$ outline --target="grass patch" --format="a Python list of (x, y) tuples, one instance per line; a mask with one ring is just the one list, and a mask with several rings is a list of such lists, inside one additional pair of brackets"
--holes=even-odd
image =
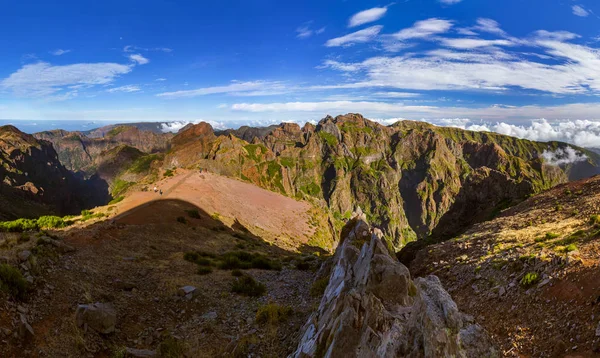
[(281, 265), (278, 261), (272, 260), (263, 255), (251, 253), (244, 251), (237, 251), (233, 252), (229, 252), (222, 255), (218, 258), (220, 260), (218, 267), (225, 270), (240, 269), (251, 269), (251, 268), (267, 270), (281, 270)]
[(539, 274), (535, 272), (530, 272), (523, 276), (523, 277), (520, 281), (521, 286), (525, 288), (528, 288), (536, 284), (540, 279)]
[(258, 324), (277, 324), (280, 322), (287, 320), (292, 313), (292, 309), (288, 306), (284, 306), (273, 303), (269, 303), (259, 307), (255, 319)]
[(119, 196), (115, 198), (108, 203), (108, 205), (113, 205), (118, 203), (122, 201), (126, 197), (122, 196)]
[(0, 264), (0, 290), (6, 292), (15, 297), (19, 299), (24, 299), (29, 288), (29, 283), (25, 279), (19, 270), (12, 266), (7, 264)]
[(180, 217), (177, 217), (177, 222), (184, 224), (188, 223), (187, 222), (186, 218), (182, 216), (178, 216)]
[(168, 169), (164, 172), (163, 176), (166, 177), (170, 177), (174, 176), (174, 173), (172, 169)]
[(202, 275), (206, 275), (212, 273), (212, 268), (211, 268), (207, 266), (199, 266), (197, 272), (197, 274)]
[(201, 219), (201, 216), (198, 210), (192, 209), (194, 210), (186, 210), (186, 212), (190, 218), (199, 219)]
[(323, 295), (329, 283), (329, 277), (325, 277), (315, 281), (311, 287), (310, 291), (310, 295), (314, 297), (319, 297)]
[(158, 350), (160, 357), (167, 358), (177, 358), (184, 357), (184, 353), (185, 349), (183, 342), (171, 336), (169, 336), (159, 344)]
[(252, 297), (260, 297), (266, 293), (266, 286), (253, 278), (247, 275), (242, 276), (237, 278), (232, 284), (231, 288), (232, 292)]

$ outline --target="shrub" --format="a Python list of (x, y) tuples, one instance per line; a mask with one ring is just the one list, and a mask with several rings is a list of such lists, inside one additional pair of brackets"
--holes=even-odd
[(592, 215), (590, 218), (590, 224), (594, 225), (595, 224), (599, 224), (600, 222), (600, 215)]
[(577, 246), (575, 244), (571, 244), (567, 246), (566, 246), (564, 250), (567, 253), (571, 252), (576, 251), (578, 250)]
[(201, 219), (201, 217), (198, 211), (199, 210), (186, 210), (187, 213), (190, 218), (199, 219)]
[(29, 283), (25, 279), (19, 270), (10, 265), (6, 264), (0, 264), (0, 290), (4, 291), (17, 298), (23, 299), (29, 287)]
[(329, 283), (329, 277), (325, 277), (315, 281), (311, 287), (310, 291), (310, 295), (314, 297), (319, 297), (323, 295)]
[(556, 233), (548, 232), (550, 233), (546, 233), (545, 238), (546, 240), (550, 240), (558, 238), (560, 235)]
[(29, 219), (25, 219), (21, 218), (13, 221), (0, 222), (0, 231), (9, 232), (16, 232), (31, 231), (39, 229), (38, 228), (37, 220)]
[(525, 287), (526, 288), (530, 287), (536, 284), (540, 279), (538, 273), (534, 272), (529, 272), (522, 278), (520, 282), (521, 286)]
[(113, 205), (118, 203), (122, 201), (126, 197), (122, 196), (118, 196), (120, 197), (117, 197), (112, 200), (107, 204), (109, 205)]
[(160, 357), (169, 358), (176, 358), (183, 357), (185, 348), (183, 342), (169, 335), (166, 339), (161, 342), (158, 348), (159, 353)]
[(174, 174), (173, 170), (169, 169), (167, 169), (164, 173), (164, 177), (170, 177), (174, 176)]
[(188, 221), (184, 218), (186, 217), (180, 216), (178, 218), (177, 216), (177, 221), (180, 223), (186, 224), (187, 222)]
[(260, 297), (266, 293), (266, 286), (250, 276), (244, 275), (235, 280), (232, 284), (231, 288), (232, 292), (252, 297)]
[(199, 266), (197, 272), (200, 275), (204, 275), (212, 273), (212, 269), (208, 266)]
[(298, 270), (304, 270), (302, 271), (309, 270), (311, 268), (311, 264), (308, 262), (297, 262), (296, 265), (295, 265)]
[(57, 228), (62, 228), (66, 226), (66, 224), (63, 218), (56, 216), (42, 216), (37, 219), (37, 223), (38, 227), (42, 229)]
[(231, 271), (231, 275), (235, 277), (239, 277), (243, 276), (243, 272), (242, 271), (238, 269), (235, 269)]
[(221, 261), (218, 268), (225, 269), (249, 269), (251, 268), (267, 270), (281, 270), (281, 264), (262, 255), (250, 253), (245, 251), (236, 251), (234, 252), (229, 252), (222, 255), (219, 259)]
[(282, 321), (287, 320), (292, 313), (292, 309), (287, 306), (283, 306), (273, 303), (269, 303), (259, 307), (255, 319), (257, 323), (262, 324), (268, 323), (269, 324), (276, 324)]
[(214, 264), (213, 263), (207, 256), (197, 252), (186, 252), (183, 257), (186, 261), (194, 263), (200, 266), (211, 266)]

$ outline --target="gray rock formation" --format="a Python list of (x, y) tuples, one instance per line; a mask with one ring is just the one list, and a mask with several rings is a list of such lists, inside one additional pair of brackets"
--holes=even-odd
[(79, 305), (76, 311), (76, 322), (79, 327), (88, 327), (102, 334), (108, 334), (115, 331), (116, 319), (116, 312), (114, 308), (111, 304), (103, 303), (96, 303), (89, 305)]
[(443, 288), (438, 278), (433, 276), (411, 280), (409, 270), (391, 255), (380, 231), (369, 226), (362, 216), (351, 220), (342, 230), (341, 241), (329, 266), (330, 279), (319, 307), (311, 316), (303, 328), (301, 341), (291, 357), (492, 357), (498, 356), (486, 332), (468, 316), (460, 312), (451, 297)]

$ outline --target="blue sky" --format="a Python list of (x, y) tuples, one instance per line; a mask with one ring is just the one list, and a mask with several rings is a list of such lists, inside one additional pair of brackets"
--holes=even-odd
[(5, 2), (0, 17), (0, 46), (0, 119), (29, 120), (190, 121), (206, 120), (218, 126), (277, 123), (283, 121), (316, 121), (328, 114), (358, 112), (385, 123), (402, 118), (468, 127), (502, 125), (531, 130), (535, 123), (548, 124), (556, 131), (557, 125), (573, 125), (593, 135), (577, 144), (593, 145), (599, 139), (600, 99), (600, 3), (588, 0), (414, 0), (390, 2), (329, 0), (279, 1), (213, 1), (63, 1), (57, 2), (37, 1)]

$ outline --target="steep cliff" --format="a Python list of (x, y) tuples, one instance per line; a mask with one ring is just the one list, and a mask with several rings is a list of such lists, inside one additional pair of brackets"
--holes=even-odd
[(60, 162), (57, 154), (50, 143), (21, 132), (13, 126), (2, 126), (0, 130), (0, 177), (2, 181), (0, 195), (2, 202), (0, 206), (0, 217), (6, 218), (29, 217), (52, 212), (57, 213), (74, 213), (86, 207), (103, 204), (108, 200), (107, 185), (96, 178), (89, 180), (85, 180), (69, 172)]
[(47, 131), (33, 134), (36, 138), (46, 140), (52, 143), (62, 164), (71, 171), (81, 171), (87, 176), (93, 175), (102, 161), (104, 161), (103, 154), (120, 146), (125, 145), (146, 153), (162, 152), (169, 148), (169, 142), (173, 135), (169, 133), (160, 134), (147, 130), (140, 130), (136, 126), (124, 125), (99, 128), (86, 134), (81, 132), (69, 132), (61, 130)]
[[(231, 132), (227, 135), (216, 135), (207, 123), (189, 127), (173, 139), (173, 147), (165, 157), (164, 167), (187, 167), (197, 165), (225, 175), (235, 176), (286, 195), (319, 201), (329, 208), (335, 225), (339, 231), (343, 219), (358, 207), (362, 208), (371, 222), (383, 230), (387, 238), (394, 238), (394, 246), (399, 247), (410, 241), (429, 236), (443, 222), (450, 223), (444, 235), (453, 235), (471, 223), (491, 215), (501, 207), (520, 201), (528, 195), (567, 181), (573, 167), (560, 168), (545, 162), (541, 155), (545, 151), (552, 151), (568, 145), (561, 143), (539, 143), (491, 133), (463, 131), (459, 129), (438, 127), (422, 122), (402, 121), (388, 127), (368, 120), (356, 113), (334, 118), (327, 116), (315, 126), (308, 124), (302, 127), (292, 123), (284, 123), (264, 135), (253, 135), (250, 143), (238, 138)], [(597, 171), (598, 156), (590, 156), (586, 164)]]

